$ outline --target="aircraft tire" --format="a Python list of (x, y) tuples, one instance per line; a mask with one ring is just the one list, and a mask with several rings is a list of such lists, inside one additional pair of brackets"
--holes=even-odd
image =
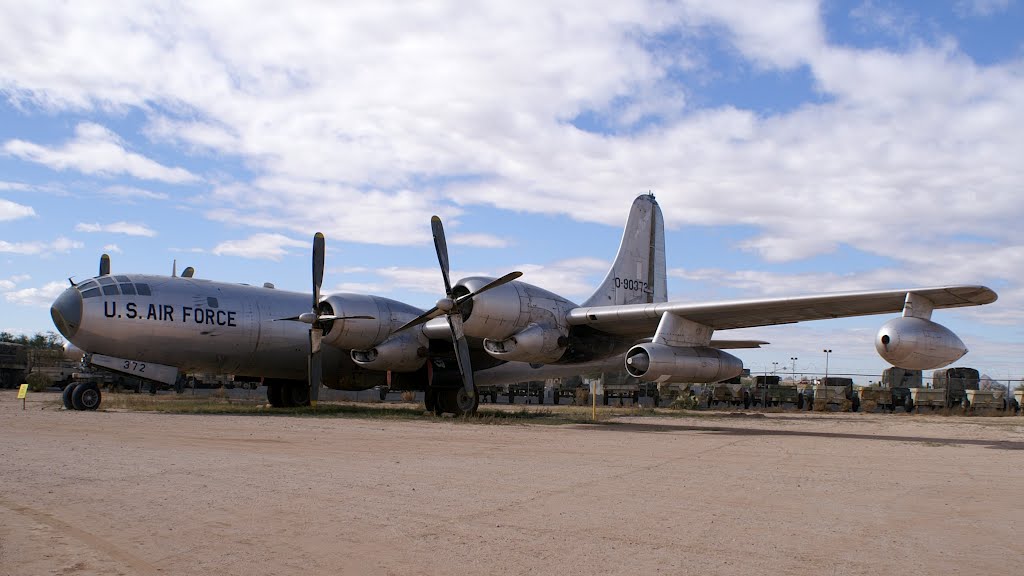
[(308, 385), (296, 383), (296, 384), (282, 386), (282, 400), (286, 407), (304, 407), (310, 405), (310, 397)]
[(75, 389), (72, 394), (72, 404), (76, 410), (96, 410), (100, 405), (102, 396), (99, 387), (93, 383), (85, 383), (75, 387)]
[(65, 409), (70, 410), (74, 410), (75, 408), (72, 402), (72, 396), (75, 389), (80, 384), (72, 383), (66, 386), (62, 392), (62, 399)]
[(471, 397), (467, 395), (464, 388), (462, 387), (452, 390), (440, 390), (438, 399), (444, 412), (448, 412), (458, 416), (471, 415), (476, 412), (479, 405), (479, 393), (476, 393)]

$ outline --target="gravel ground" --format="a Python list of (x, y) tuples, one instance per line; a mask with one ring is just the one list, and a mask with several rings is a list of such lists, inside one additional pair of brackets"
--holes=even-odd
[(736, 574), (849, 575), (1020, 574), (1024, 568), (1024, 510), (1020, 496), (1024, 474), (1024, 417), (952, 417), (894, 414), (786, 413), (730, 413), (629, 417), (598, 425), (484, 425), (443, 419), (405, 420), (271, 416), (203, 416), (57, 410), (54, 394), (34, 394), (25, 412), (12, 390), (0, 391), (0, 574), (353, 574)]

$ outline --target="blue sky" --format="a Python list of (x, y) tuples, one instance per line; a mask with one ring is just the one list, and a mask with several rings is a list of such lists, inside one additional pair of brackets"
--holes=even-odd
[[(94, 276), (101, 252), (111, 253), (114, 271), (169, 273), (174, 260), (208, 278), (308, 290), (310, 237), (319, 229), (328, 235), (327, 289), (376, 293), (428, 307), (442, 290), (429, 234), (430, 215), (445, 219), (455, 276), (522, 269), (527, 280), (581, 302), (603, 276), (617, 246), (628, 207), (634, 196), (653, 190), (666, 216), (670, 296), (682, 300), (709, 300), (982, 282), (1001, 294), (992, 307), (937, 313), (935, 319), (958, 331), (972, 352), (961, 361), (1001, 379), (1024, 374), (1024, 244), (1017, 229), (1024, 215), (1024, 6), (1015, 0), (794, 2), (781, 3), (662, 1), (616, 3), (597, 13), (585, 2), (484, 3), (467, 11), (463, 3), (274, 4), (254, 11), (249, 3), (85, 3), (0, 6), (0, 329), (17, 332), (51, 330), (48, 305), (71, 278)], [(870, 345), (882, 317), (743, 331), (773, 343), (768, 349), (740, 354), (755, 372), (798, 356), (797, 370), (823, 371), (824, 347), (833, 349), (829, 370), (877, 375), (885, 365)]]

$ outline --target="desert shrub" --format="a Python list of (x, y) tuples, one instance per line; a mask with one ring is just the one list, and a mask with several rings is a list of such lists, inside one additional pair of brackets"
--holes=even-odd
[(401, 397), (404, 402), (414, 402), (415, 398), (416, 392), (411, 390), (401, 392)]
[(54, 385), (52, 380), (48, 375), (41, 373), (35, 372), (28, 375), (25, 382), (29, 384), (29, 389), (34, 392), (40, 392)]
[(690, 410), (698, 408), (700, 404), (700, 397), (689, 394), (680, 394), (673, 400), (669, 406), (669, 408)]

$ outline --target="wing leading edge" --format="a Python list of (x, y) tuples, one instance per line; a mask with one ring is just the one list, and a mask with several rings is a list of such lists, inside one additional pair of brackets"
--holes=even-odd
[(919, 294), (934, 303), (934, 308), (949, 308), (989, 304), (997, 299), (996, 293), (985, 286), (960, 285), (955, 286), (825, 294), (773, 299), (743, 300), (712, 303), (698, 303), (672, 302), (577, 308), (570, 311), (566, 319), (570, 325), (586, 325), (608, 333), (639, 337), (648, 336), (656, 330), (663, 314), (668, 312), (716, 330), (721, 330), (793, 323), (804, 321), (899, 312), (903, 309), (908, 293)]

